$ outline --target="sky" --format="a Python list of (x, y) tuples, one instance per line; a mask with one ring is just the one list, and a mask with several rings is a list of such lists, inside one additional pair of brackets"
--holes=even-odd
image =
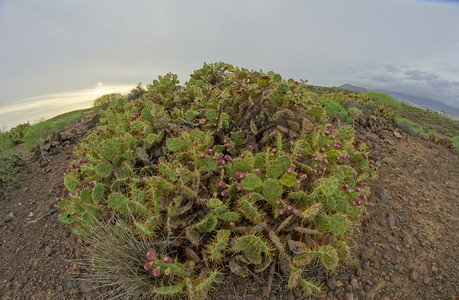
[(185, 82), (193, 70), (201, 68), (204, 62), (208, 63), (221, 61), (255, 70), (274, 71), (286, 78), (307, 79), (313, 85), (338, 86), (347, 83), (371, 89), (386, 89), (433, 99), (459, 109), (459, 1), (380, 0), (233, 0), (229, 1), (217, 0), (137, 0), (133, 1), (103, 0), (64, 1), (60, 0), (0, 0), (0, 124), (8, 127), (79, 108), (90, 107), (94, 99), (103, 94), (114, 92), (126, 93), (139, 83), (148, 84), (161, 75), (171, 72), (178, 74), (181, 82)]

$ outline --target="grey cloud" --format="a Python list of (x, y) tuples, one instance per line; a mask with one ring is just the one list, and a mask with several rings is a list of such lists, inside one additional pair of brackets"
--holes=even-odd
[(363, 71), (357, 80), (363, 85), (370, 88), (383, 89), (407, 93), (415, 96), (427, 98), (441, 102), (455, 108), (459, 108), (459, 81), (445, 78), (435, 72), (417, 69), (411, 67), (394, 65), (384, 65), (384, 66), (373, 68), (370, 72), (369, 70)]

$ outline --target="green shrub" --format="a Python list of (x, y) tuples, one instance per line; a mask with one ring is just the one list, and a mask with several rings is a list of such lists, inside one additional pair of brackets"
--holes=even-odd
[(389, 95), (379, 92), (374, 91), (366, 93), (366, 95), (371, 97), (375, 103), (379, 105), (380, 106), (387, 106), (391, 108), (396, 114), (400, 112), (402, 108), (401, 103), (394, 98)]
[(113, 93), (109, 94), (106, 94), (97, 98), (98, 99), (94, 100), (94, 107), (98, 107), (99, 106), (103, 109), (107, 108), (108, 105), (112, 102), (116, 101), (122, 97), (123, 96), (119, 93)]
[(17, 180), (17, 168), (16, 170), (17, 159), (14, 154), (15, 154), (14, 144), (10, 137), (8, 132), (4, 132), (3, 130), (0, 130), (0, 196), (4, 196), (7, 192)]
[(352, 119), (351, 119), (343, 106), (339, 103), (329, 99), (320, 99), (316, 102), (324, 106), (328, 116), (336, 118), (338, 118), (347, 122), (348, 123), (352, 123)]
[[(206, 65), (194, 72), (185, 86), (179, 87), (176, 75), (168, 74), (155, 80), (141, 97), (133, 100), (121, 99), (110, 104), (98, 126), (74, 151), (76, 159), (64, 180), (70, 196), (59, 201), (60, 219), (64, 224), (74, 224), (74, 234), (96, 240), (93, 261), (107, 284), (118, 283), (121, 290), (136, 290), (143, 285), (152, 296), (188, 295), (190, 299), (200, 299), (216, 283), (220, 273), (230, 273), (244, 277), (268, 272), (273, 264), (284, 264), (289, 289), (300, 289), (305, 295), (320, 294), (320, 284), (305, 277), (312, 270), (318, 268), (333, 272), (341, 265), (352, 263), (353, 239), (358, 236), (361, 219), (367, 214), (365, 208), (370, 191), (368, 181), (376, 176), (375, 169), (369, 166), (368, 151), (357, 151), (354, 146), (354, 129), (349, 126), (334, 128), (327, 122), (325, 108), (311, 104), (304, 94), (305, 86), (292, 81), (284, 81), (279, 74), (255, 72), (222, 63)], [(100, 222), (110, 227), (108, 240), (99, 234)], [(274, 129), (263, 124), (277, 124)], [(366, 145), (362, 143), (358, 147), (365, 150)], [(150, 249), (145, 253), (146, 242)]]

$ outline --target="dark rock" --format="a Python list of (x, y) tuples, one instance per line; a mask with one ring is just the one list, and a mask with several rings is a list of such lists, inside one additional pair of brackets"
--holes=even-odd
[(327, 285), (330, 289), (334, 289), (336, 287), (337, 283), (335, 278), (329, 278), (327, 281)]
[(13, 212), (12, 212), (8, 213), (8, 214), (4, 216), (4, 221), (5, 223), (7, 222), (11, 222), (9, 221), (13, 220), (14, 216)]

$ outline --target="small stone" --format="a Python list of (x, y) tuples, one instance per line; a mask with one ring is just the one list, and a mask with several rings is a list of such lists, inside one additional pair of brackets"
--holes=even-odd
[(390, 214), (387, 219), (388, 221), (389, 226), (391, 227), (395, 225), (396, 221), (396, 219), (394, 215), (392, 214)]
[(28, 192), (29, 190), (28, 186), (27, 188), (26, 186), (24, 189), (24, 192)]
[(419, 278), (419, 273), (414, 269), (412, 269), (410, 273), (410, 277), (413, 281), (417, 282)]
[(367, 280), (366, 283), (368, 286), (373, 286), (374, 284), (375, 283), (371, 280)]
[(393, 134), (396, 138), (401, 139), (402, 137), (402, 135), (397, 131), (393, 131)]
[(77, 271), (79, 269), (77, 264), (75, 263), (73, 263), (72, 266), (72, 270)]
[(352, 286), (351, 285), (347, 285), (345, 289), (345, 290), (347, 293), (351, 293), (353, 290)]
[(347, 300), (353, 300), (354, 298), (354, 294), (352, 293), (346, 293), (344, 299)]
[(52, 250), (51, 246), (47, 245), (45, 248), (45, 252), (47, 256), (50, 256), (52, 254)]
[(387, 192), (387, 191), (383, 189), (384, 190), (380, 190), (377, 194), (378, 199), (383, 203), (385, 203), (389, 202), (390, 198), (390, 196)]
[(439, 270), (435, 263), (433, 264), (432, 265), (431, 270), (433, 273), (437, 273)]
[(423, 283), (426, 285), (428, 285), (432, 280), (432, 278), (425, 276), (427, 277), (424, 277)]
[(359, 288), (359, 283), (357, 279), (355, 278), (354, 277), (351, 281), (351, 285), (353, 290), (354, 291), (358, 290), (360, 287)]
[(362, 263), (362, 267), (364, 270), (368, 270), (370, 267), (370, 263), (369, 261), (365, 261)]
[(8, 214), (4, 216), (4, 221), (5, 223), (7, 222), (11, 222), (9, 221), (13, 220), (14, 216), (13, 212), (12, 212), (8, 213)]
[(329, 278), (327, 281), (327, 285), (330, 289), (334, 289), (337, 285), (337, 282), (335, 278)]

